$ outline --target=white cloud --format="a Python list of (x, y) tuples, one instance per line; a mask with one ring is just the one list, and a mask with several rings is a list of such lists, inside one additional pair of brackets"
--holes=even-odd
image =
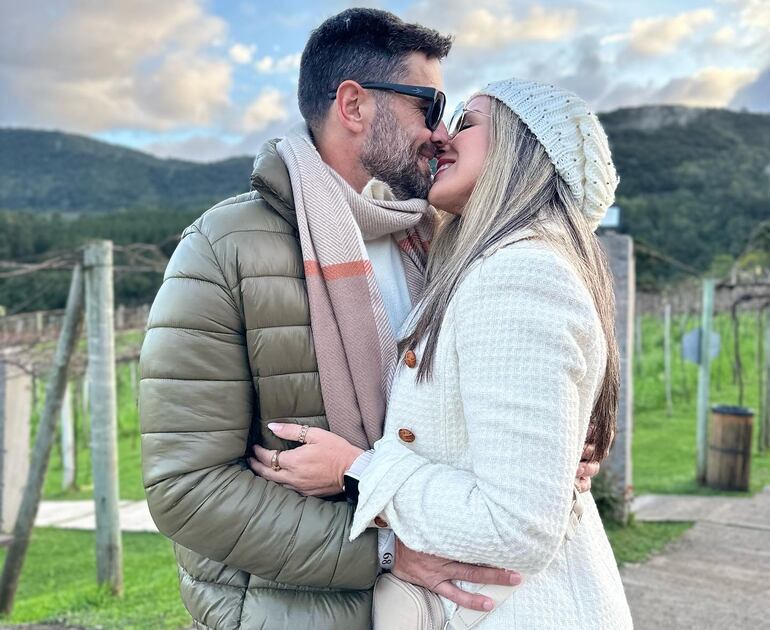
[(14, 36), (0, 36), (0, 92), (10, 95), (0, 106), (0, 120), (34, 126), (54, 126), (81, 132), (95, 132), (117, 127), (159, 130), (211, 121), (227, 105), (230, 82), (230, 64), (208, 52), (212, 43), (223, 40), (228, 29), (225, 21), (206, 13), (200, 0), (135, 0), (109, 3), (96, 0), (74, 0), (66, 5), (39, 0), (31, 0), (14, 6), (2, 25), (3, 30)]
[(237, 145), (215, 137), (200, 135), (196, 135), (189, 138), (177, 141), (173, 140), (161, 140), (143, 145), (140, 149), (162, 158), (179, 158), (199, 162), (213, 162), (237, 155), (246, 155), (246, 151), (239, 151)]
[(682, 104), (695, 107), (726, 107), (733, 99), (738, 91), (748, 84), (757, 79), (759, 71), (755, 69), (737, 68), (725, 68), (709, 67), (701, 70), (691, 77), (673, 79), (657, 91), (653, 97), (655, 102)]
[(283, 93), (274, 88), (266, 88), (256, 97), (246, 109), (241, 121), (241, 129), (248, 133), (260, 131), (268, 127), (271, 123), (285, 121), (288, 117), (288, 113)]
[(616, 33), (609, 35), (605, 36), (600, 39), (600, 44), (604, 45), (625, 41), (629, 39), (630, 35), (629, 33)]
[(247, 45), (239, 43), (235, 43), (230, 47), (228, 52), (230, 58), (234, 63), (241, 64), (246, 64), (250, 63), (257, 48), (255, 45)]
[(753, 82), (746, 85), (738, 91), (730, 104), (731, 107), (748, 109), (752, 111), (770, 112), (770, 67), (766, 67), (762, 72)]
[(138, 75), (136, 82), (136, 94), (144, 110), (154, 118), (160, 127), (172, 128), (180, 123), (205, 125), (214, 120), (217, 114), (224, 111), (230, 105), (229, 94), (232, 81), (230, 64), (224, 61), (190, 56), (181, 53), (168, 56), (157, 71), (150, 76)]
[(730, 26), (724, 26), (712, 34), (709, 38), (709, 42), (711, 45), (720, 47), (732, 44), (736, 39), (736, 30)]
[(770, 3), (766, 0), (723, 0), (729, 5), (733, 6), (737, 12), (736, 18), (740, 29), (738, 43), (743, 49), (746, 55), (760, 59), (764, 65), (770, 58), (770, 18)]
[(180, 140), (159, 140), (147, 143), (138, 148), (160, 157), (173, 157), (198, 162), (210, 162), (236, 156), (253, 156), (257, 154), (265, 141), (285, 135), (287, 129), (301, 120), (297, 111), (289, 114), (289, 118), (285, 120), (275, 121), (257, 131), (243, 135), (239, 139), (229, 136), (225, 139), (217, 136), (203, 135), (196, 135)]
[(481, 49), (497, 49), (514, 42), (541, 41), (554, 41), (562, 38), (574, 31), (577, 21), (577, 11), (573, 9), (547, 10), (537, 5), (530, 7), (526, 16), (518, 19), (513, 13), (500, 14), (485, 8), (479, 8), (468, 11), (458, 22), (456, 41), (458, 46)]
[(545, 8), (538, 4), (531, 4), (524, 9), (521, 2), (512, 2), (508, 0), (443, 0), (438, 6), (433, 0), (420, 0), (407, 9), (403, 16), (405, 20), (419, 23), (455, 36), (455, 45), (450, 56), (457, 56), (464, 51), (487, 51), (504, 49), (517, 42), (556, 41), (573, 33), (577, 26), (579, 12), (576, 8), (556, 7)]
[(301, 58), (301, 53), (294, 53), (277, 59), (271, 56), (265, 56), (255, 61), (254, 67), (260, 74), (281, 74), (295, 71), (299, 69)]
[(731, 0), (732, 3), (738, 6), (740, 11), (739, 15), (741, 24), (749, 28), (764, 31), (766, 34), (770, 29), (770, 4), (765, 0)]
[(673, 52), (683, 40), (687, 39), (697, 32), (699, 28), (713, 22), (716, 18), (715, 12), (711, 9), (698, 9), (670, 17), (660, 17), (639, 19), (633, 21), (630, 28), (628, 49), (633, 53), (640, 56), (658, 56)]
[(600, 109), (604, 111), (617, 108), (653, 104), (683, 105), (693, 107), (710, 107), (719, 108), (731, 106), (735, 107), (734, 99), (739, 92), (758, 78), (760, 72), (756, 69), (707, 67), (702, 69), (691, 76), (674, 77), (662, 85), (649, 82), (641, 84), (628, 82), (621, 82), (614, 84), (611, 90), (601, 100)]

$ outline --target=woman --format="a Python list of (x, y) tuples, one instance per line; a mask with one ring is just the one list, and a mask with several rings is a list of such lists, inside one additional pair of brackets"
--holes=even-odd
[[(523, 584), (483, 620), (478, 628), (604, 628), (618, 630), (632, 625), (616, 564), (591, 494), (581, 497), (582, 520), (570, 530), (575, 508), (574, 474), (590, 427), (597, 454), (606, 454), (614, 429), (618, 384), (618, 356), (613, 330), (614, 308), (610, 275), (594, 231), (613, 199), (617, 180), (604, 133), (597, 119), (575, 94), (531, 82), (511, 80), (490, 84), (463, 106), (450, 130), (451, 141), (441, 154), (429, 200), (446, 218), (432, 246), (427, 291), (403, 331), (403, 359), (393, 384), (383, 436), (361, 478), (352, 538), (371, 526), (390, 526), (406, 547), (460, 561), (508, 568), (523, 574)], [(449, 617), (455, 604), (442, 600)]]

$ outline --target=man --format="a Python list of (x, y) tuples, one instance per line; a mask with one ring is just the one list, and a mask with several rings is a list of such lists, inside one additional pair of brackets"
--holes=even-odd
[[(348, 541), (353, 507), (346, 502), (308, 498), (254, 475), (244, 461), (253, 444), (284, 450), (298, 445), (277, 439), (266, 426), (273, 419), (327, 428), (328, 392), (338, 375), (320, 371), (318, 325), (308, 293), (308, 253), (300, 242), (295, 194), (298, 190), (274, 141), (268, 142), (255, 160), (251, 192), (219, 203), (188, 228), (170, 262), (149, 319), (142, 355), (140, 406), (144, 481), (150, 510), (160, 530), (175, 542), (183, 600), (197, 628), (363, 629), (370, 628), (371, 588), (379, 570), (377, 532)], [(440, 61), (450, 51), (450, 38), (378, 10), (350, 9), (326, 21), (311, 35), (301, 60), (298, 104), (329, 173), (359, 194), (372, 177), (387, 183), (398, 199), (424, 198), (430, 184), (429, 158), (448, 138), (444, 124), (435, 125), (436, 92), (441, 89)], [(459, 590), (451, 580), (501, 584), (517, 583), (518, 576), (502, 570), (470, 566), (424, 555), (399, 546), (393, 571), (469, 607), (482, 609), (485, 599)], [(396, 242), (388, 233), (365, 243), (391, 326), (396, 329), (411, 305), (404, 301), (404, 270)], [(383, 90), (366, 82), (421, 86), (433, 99)], [(306, 194), (301, 208), (311, 214)]]

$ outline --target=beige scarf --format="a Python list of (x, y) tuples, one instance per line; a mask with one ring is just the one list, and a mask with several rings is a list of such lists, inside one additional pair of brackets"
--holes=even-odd
[(291, 180), (307, 285), (313, 338), (319, 370), (321, 389), (330, 430), (365, 450), (382, 436), (386, 405), (397, 360), (397, 346), (363, 241), (392, 234), (400, 249), (409, 292), (414, 304), (424, 290), (424, 274), (428, 247), (433, 234), (434, 212), (425, 200), (396, 201), (383, 184), (369, 184), (367, 191), (371, 196), (359, 194), (320, 158), (306, 127), (296, 128), (278, 143), (277, 150), (287, 167)]

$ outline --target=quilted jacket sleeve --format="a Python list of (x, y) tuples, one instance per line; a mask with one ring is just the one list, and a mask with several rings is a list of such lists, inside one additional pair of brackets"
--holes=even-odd
[(353, 512), (347, 503), (308, 498), (254, 475), (244, 462), (250, 426), (258, 408), (240, 311), (211, 244), (196, 224), (187, 230), (171, 260), (152, 309), (141, 356), (140, 408), (144, 483), (150, 510), (160, 531), (179, 544), (209, 558), (271, 580), (298, 585), (344, 589), (369, 588), (377, 575), (376, 534), (352, 543), (348, 541)]
[[(498, 252), (467, 275), (453, 300), (454, 313), (448, 313), (445, 326), (454, 327), (454, 351), (459, 389), (466, 430), (470, 469), (430, 461), (389, 434), (376, 444), (373, 460), (359, 483), (360, 497), (353, 532), (362, 532), (372, 517), (381, 512), (402, 541), (410, 548), (466, 562), (489, 564), (532, 574), (546, 568), (563, 542), (570, 512), (574, 478), (588, 419), (581, 419), (581, 383), (586, 375), (585, 353), (597, 352), (595, 317), (589, 295), (572, 272), (550, 252), (512, 248)], [(449, 436), (449, 443), (459, 445), (462, 441)], [(457, 387), (450, 378), (446, 387)]]

